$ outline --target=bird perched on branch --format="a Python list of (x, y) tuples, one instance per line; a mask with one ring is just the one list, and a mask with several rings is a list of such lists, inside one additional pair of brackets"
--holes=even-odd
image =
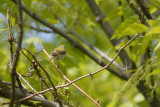
[(54, 59), (58, 61), (62, 59), (63, 59), (66, 54), (66, 49), (64, 45), (61, 45), (59, 46), (52, 51), (50, 55), (51, 56), (50, 60)]

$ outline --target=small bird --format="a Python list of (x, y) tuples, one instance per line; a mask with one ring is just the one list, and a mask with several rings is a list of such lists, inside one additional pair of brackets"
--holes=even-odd
[(51, 55), (51, 56), (50, 60), (54, 59), (58, 61), (62, 59), (63, 59), (66, 54), (66, 49), (64, 45), (61, 45), (59, 46), (52, 51), (50, 55)]

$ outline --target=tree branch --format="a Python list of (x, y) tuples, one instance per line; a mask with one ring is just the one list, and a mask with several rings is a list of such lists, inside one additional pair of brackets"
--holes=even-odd
[(154, 19), (151, 15), (149, 11), (148, 12), (149, 8), (146, 6), (145, 6), (144, 2), (141, 0), (135, 0), (136, 2), (140, 7), (143, 13), (147, 18), (148, 19)]
[(12, 86), (11, 97), (11, 101), (9, 106), (12, 107), (13, 107), (14, 102), (16, 94), (15, 96), (15, 82), (16, 72), (16, 68), (19, 58), (19, 50), (21, 46), (22, 42), (23, 34), (23, 29), (22, 16), (21, 1), (22, 0), (17, 0), (18, 14), (18, 19), (19, 31), (18, 42), (17, 43), (15, 52), (13, 62), (11, 65), (10, 73), (11, 75)]
[[(59, 104), (55, 102), (52, 102), (46, 99), (36, 96), (33, 97), (27, 100), (20, 102), (20, 104), (23, 104), (29, 106), (38, 107), (36, 106), (49, 107), (59, 107)], [(0, 80), (0, 88), (1, 86), (0, 91), (0, 96), (5, 98), (9, 99), (11, 94), (10, 95), (11, 90), (12, 89), (7, 86)], [(32, 95), (33, 95), (33, 94), (26, 92), (25, 93), (21, 91), (18, 89), (16, 89), (15, 92), (15, 99), (13, 100), (18, 100), (29, 96)], [(31, 102), (31, 100), (33, 101), (37, 101), (40, 103), (36, 104), (33, 102)]]
[[(55, 63), (53, 60), (54, 59), (51, 60), (54, 65), (59, 72), (60, 72), (64, 79), (70, 83), (82, 93), (92, 101), (99, 107), (101, 107), (97, 101), (96, 101), (91, 97), (84, 91), (79, 87), (75, 84), (70, 82), (72, 81), (68, 79), (70, 78), (67, 78), (67, 76), (65, 76), (61, 70)], [(42, 51), (50, 58), (49, 54), (48, 54), (44, 48), (42, 48)]]
[(141, 13), (137, 8), (138, 7), (135, 7), (133, 3), (129, 0), (126, 0), (131, 9), (138, 15), (140, 20), (141, 20), (143, 15)]
[[(91, 10), (95, 16), (96, 21), (98, 22), (101, 27), (108, 37), (109, 40), (112, 36), (113, 36), (114, 32), (112, 28), (109, 23), (110, 22), (105, 21), (107, 22), (103, 22), (103, 19), (106, 17), (99, 7), (94, 0), (86, 0), (86, 1), (88, 4)], [(121, 61), (122, 61), (125, 66), (126, 64), (126, 60), (127, 62), (128, 63), (130, 68), (135, 68), (135, 66), (134, 62), (130, 59), (126, 51), (124, 50), (122, 50), (122, 51), (119, 55), (121, 59)], [(118, 39), (114, 39), (112, 40), (111, 41), (112, 45), (115, 46), (119, 44), (120, 43)]]
[[(147, 85), (145, 80), (141, 80), (137, 86), (137, 87), (140, 93), (141, 92), (142, 93), (146, 100), (146, 101), (150, 106), (151, 107), (159, 107), (160, 103), (160, 102), (156, 93), (155, 90), (154, 90), (148, 86)], [(150, 95), (147, 95), (152, 93), (153, 90), (153, 96), (148, 96)], [(151, 98), (152, 97), (154, 98)]]
[(37, 31), (38, 32), (42, 32), (49, 33), (53, 33), (53, 31), (41, 29), (37, 27), (38, 28), (32, 27), (34, 26), (29, 26), (29, 28), (30, 28)]
[[(58, 94), (57, 89), (56, 89), (54, 84), (51, 79), (48, 73), (37, 60), (36, 58), (29, 50), (25, 49), (28, 53), (32, 55), (33, 59), (34, 59), (36, 64), (43, 70), (49, 80), (49, 81), (51, 84), (54, 90), (56, 98), (55, 100), (57, 100), (58, 104), (59, 102), (60, 107), (62, 107), (62, 103)], [(48, 88), (49, 86), (45, 83), (47, 82), (43, 81)], [(43, 77), (39, 74), (38, 76), (41, 78)], [(37, 68), (36, 67), (36, 69), (37, 69)]]

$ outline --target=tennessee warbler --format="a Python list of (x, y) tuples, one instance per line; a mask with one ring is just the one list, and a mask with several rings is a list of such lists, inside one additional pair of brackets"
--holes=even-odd
[(50, 60), (54, 59), (58, 61), (62, 59), (63, 59), (66, 54), (66, 49), (64, 45), (60, 45), (60, 46), (56, 48), (51, 52), (51, 56)]

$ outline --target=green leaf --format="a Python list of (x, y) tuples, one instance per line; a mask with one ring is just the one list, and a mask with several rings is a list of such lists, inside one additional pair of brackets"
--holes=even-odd
[(160, 6), (160, 0), (150, 0), (154, 5), (159, 6)]
[(160, 70), (159, 71), (160, 67), (159, 67), (155, 69), (149, 74), (151, 75), (155, 75), (159, 74)]
[(122, 7), (118, 7), (120, 8), (116, 9), (109, 13), (108, 18), (107, 16), (104, 20), (104, 22), (110, 20), (112, 20), (121, 16), (122, 16), (123, 11), (122, 13)]
[(150, 31), (146, 33), (146, 35), (151, 34), (159, 34), (160, 32), (159, 28), (160, 30), (160, 26), (154, 26), (156, 27), (153, 27), (149, 30)]
[(95, 0), (96, 4), (98, 4), (99, 5), (102, 0)]
[(151, 14), (157, 11), (157, 8), (156, 7), (152, 5), (148, 5), (149, 11), (150, 9), (150, 14)]
[(147, 20), (147, 23), (151, 26), (153, 26), (154, 22), (156, 21), (154, 20)]
[(138, 33), (144, 32), (148, 30), (148, 29), (149, 28), (144, 25), (139, 23), (138, 17), (137, 16), (133, 16), (123, 22), (118, 28), (115, 32), (115, 33), (111, 39), (118, 38), (120, 38), (124, 36), (137, 34)]
[(146, 34), (143, 39), (141, 45), (140, 53), (141, 55), (145, 53), (147, 48), (150, 44), (152, 36), (151, 34)]
[(160, 17), (159, 17), (154, 21), (155, 20), (150, 20), (148, 21), (150, 26), (149, 30), (148, 31), (147, 33), (146, 31), (146, 35), (148, 35), (159, 34), (160, 32), (159, 28), (160, 30)]

